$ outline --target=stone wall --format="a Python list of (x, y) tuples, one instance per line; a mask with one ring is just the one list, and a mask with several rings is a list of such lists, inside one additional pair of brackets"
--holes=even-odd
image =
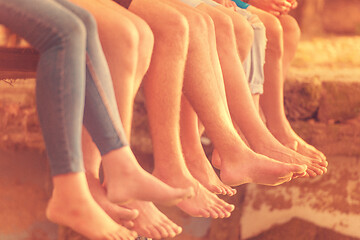
[(300, 24), (303, 34), (312, 36), (326, 33), (345, 34), (360, 34), (360, 15), (358, 14), (360, 7), (360, 0), (348, 0), (344, 1), (334, 0), (298, 0), (300, 6), (291, 14), (296, 17)]

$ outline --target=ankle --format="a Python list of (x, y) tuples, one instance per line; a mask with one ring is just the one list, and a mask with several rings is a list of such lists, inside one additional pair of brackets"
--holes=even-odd
[(160, 167), (155, 167), (153, 174), (155, 176), (161, 180), (171, 185), (171, 183), (175, 183), (177, 180), (182, 179), (188, 179), (192, 177), (191, 173), (189, 171), (186, 167), (173, 168), (173, 167), (168, 168)]
[(84, 172), (79, 172), (81, 173), (71, 173), (59, 175), (53, 177), (53, 185), (54, 185), (53, 189), (52, 198), (55, 199), (64, 199), (64, 200), (68, 199), (68, 200), (80, 198), (82, 196), (86, 197), (91, 196), (88, 186), (85, 174)]

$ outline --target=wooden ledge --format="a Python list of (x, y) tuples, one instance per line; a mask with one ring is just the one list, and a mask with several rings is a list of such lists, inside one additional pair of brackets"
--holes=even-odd
[(35, 77), (37, 65), (38, 64), (39, 56), (38, 52), (34, 49), (30, 48), (16, 48), (0, 47), (0, 80), (5, 79), (31, 78)]

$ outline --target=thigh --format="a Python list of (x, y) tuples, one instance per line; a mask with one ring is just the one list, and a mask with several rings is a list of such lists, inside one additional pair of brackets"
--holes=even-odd
[(36, 48), (40, 50), (47, 45), (47, 41), (64, 38), (70, 34), (76, 28), (80, 26), (80, 19), (66, 8), (55, 1), (51, 0), (47, 1), (41, 0), (34, 0), (30, 1), (24, 0), (0, 0), (0, 23), (3, 24), (19, 35), (23, 37)]

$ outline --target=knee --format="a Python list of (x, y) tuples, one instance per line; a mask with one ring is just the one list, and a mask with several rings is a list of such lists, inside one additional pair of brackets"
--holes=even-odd
[(138, 27), (139, 39), (140, 43), (146, 46), (144, 48), (150, 51), (151, 53), (154, 43), (154, 37), (153, 33), (148, 25), (144, 22), (142, 22)]
[(295, 41), (295, 42), (299, 41), (301, 35), (301, 31), (297, 21), (291, 16), (287, 15), (283, 15), (285, 16), (280, 17), (281, 25), (282, 23), (283, 33), (285, 37), (287, 37), (291, 38), (290, 41)]
[(221, 12), (214, 14), (213, 17), (212, 17), (215, 24), (215, 27), (217, 31), (221, 31), (221, 34), (223, 34), (223, 36), (230, 36), (234, 35), (234, 25), (232, 20), (231, 17)]
[(67, 20), (62, 21), (62, 25), (61, 26), (56, 33), (59, 33), (55, 36), (51, 38), (53, 39), (55, 45), (59, 44), (63, 44), (67, 46), (72, 46), (73, 44), (74, 48), (81, 47), (85, 47), (86, 45), (86, 36), (87, 34), (86, 27), (79, 17), (72, 16), (68, 16)]
[(207, 36), (208, 26), (209, 22), (208, 18), (206, 21), (205, 17), (207, 16), (204, 16), (200, 13), (198, 13), (194, 11), (186, 17), (187, 21), (188, 21), (190, 34), (190, 39), (192, 39), (192, 37), (200, 36), (201, 37)]
[(85, 28), (87, 34), (90, 35), (96, 33), (97, 35), (97, 24), (95, 19), (92, 14), (91, 14), (87, 11), (84, 9), (78, 9), (78, 11), (77, 15), (81, 20)]
[[(114, 22), (111, 27), (112, 30), (108, 29), (108, 33), (106, 34), (110, 34), (110, 38), (115, 40), (117, 45), (122, 51), (126, 51), (126, 55), (130, 60), (130, 57), (137, 54), (137, 50), (139, 45), (140, 38), (140, 34), (138, 30), (134, 24), (130, 21), (128, 20), (126, 21)], [(119, 34), (113, 34), (115, 30)]]
[(273, 56), (281, 57), (283, 53), (283, 29), (281, 23), (278, 18), (272, 15), (268, 14), (268, 15), (263, 22), (266, 28), (267, 46), (267, 51), (271, 51)]
[(159, 43), (163, 44), (167, 46), (171, 44), (173, 50), (184, 51), (185, 55), (186, 53), (189, 40), (189, 25), (187, 19), (180, 13), (176, 11), (162, 12), (162, 20), (163, 20), (161, 24), (156, 24), (154, 32), (155, 44)]

